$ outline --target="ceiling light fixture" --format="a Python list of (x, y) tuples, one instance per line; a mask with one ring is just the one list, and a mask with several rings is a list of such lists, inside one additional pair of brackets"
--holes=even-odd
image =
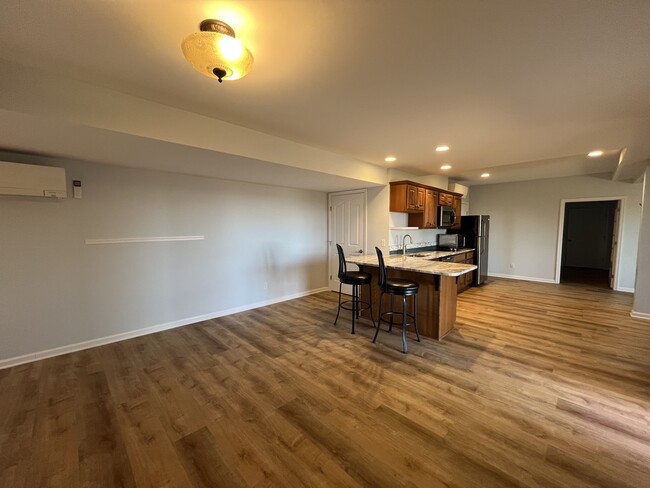
[(252, 69), (253, 57), (249, 50), (236, 38), (234, 30), (224, 22), (212, 19), (208, 19), (201, 22), (200, 31), (189, 35), (182, 42), (181, 47), (186, 60), (200, 73), (211, 78), (217, 78), (220, 84), (223, 80), (235, 80), (243, 77)]
[(451, 165), (447, 164), (440, 166), (441, 171), (442, 170), (447, 170), (451, 169)]
[(449, 150), (450, 149), (449, 146), (443, 145), (435, 148), (436, 151), (439, 152), (444, 152)]
[(389, 156), (384, 159), (387, 162), (392, 162), (396, 161), (397, 158), (393, 156)]
[(601, 150), (594, 150), (588, 153), (589, 158), (590, 157), (598, 157), (603, 155), (603, 151)]
[(489, 173), (485, 172), (487, 173), (482, 173), (481, 176), (481, 178), (486, 178), (490, 177), (490, 173)]

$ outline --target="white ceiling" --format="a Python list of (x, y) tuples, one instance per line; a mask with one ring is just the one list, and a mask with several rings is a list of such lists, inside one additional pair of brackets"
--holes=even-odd
[[(4, 0), (0, 20), (0, 58), (207, 116), (356, 159), (417, 174), (439, 174), (442, 162), (453, 165), (448, 176), (473, 184), (484, 182), (477, 175), (488, 169), (492, 182), (615, 171), (622, 149), (626, 149), (624, 163), (633, 166), (650, 157), (650, 0), (493, 0), (489, 1), (435, 0), (254, 0), (233, 2), (121, 0), (82, 2), (75, 0)], [(183, 58), (179, 43), (207, 17), (228, 21), (256, 58), (252, 72), (243, 80), (218, 84), (196, 72)], [(585, 154), (596, 147), (606, 151), (606, 158), (590, 159)], [(441, 143), (451, 146), (449, 153), (437, 154), (433, 148)], [(399, 159), (390, 165), (382, 160), (389, 153)]]

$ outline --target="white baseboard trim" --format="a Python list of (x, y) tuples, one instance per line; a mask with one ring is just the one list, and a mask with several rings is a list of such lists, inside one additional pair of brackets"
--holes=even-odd
[(633, 311), (629, 313), (631, 317), (646, 320), (650, 320), (650, 313), (645, 313)]
[(104, 345), (175, 328), (258, 308), (330, 290), (327, 286), (320, 288), (242, 306), (202, 315), (192, 317), (122, 333), (50, 349), (15, 357), (0, 360), (0, 369), (3, 369), (56, 356)]
[(634, 288), (622, 287), (617, 287), (619, 288), (615, 288), (614, 291), (617, 291), (629, 293), (634, 293), (635, 291), (635, 289)]
[(555, 279), (548, 279), (532, 277), (521, 276), (515, 275), (501, 274), (493, 273), (489, 273), (488, 276), (493, 277), (518, 280), (538, 282), (556, 284)]
[[(489, 273), (488, 276), (491, 277), (519, 280), (537, 282), (557, 284), (559, 283), (553, 279), (547, 279), (531, 277), (493, 273)], [(629, 293), (634, 293), (635, 289), (634, 288), (620, 287), (613, 291), (617, 291)]]

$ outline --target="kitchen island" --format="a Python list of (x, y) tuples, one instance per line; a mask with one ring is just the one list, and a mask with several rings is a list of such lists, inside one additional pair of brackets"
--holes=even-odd
[[(433, 253), (404, 254), (383, 256), (389, 278), (407, 279), (419, 283), (417, 321), (419, 333), (424, 336), (440, 340), (454, 328), (456, 316), (457, 288), (456, 281), (458, 277), (477, 269), (477, 265), (460, 263), (435, 261)], [(361, 300), (368, 302), (368, 287), (372, 292), (373, 316), (377, 319), (379, 311), (380, 290), (377, 285), (379, 272), (377, 256), (352, 256), (345, 258), (347, 262), (357, 265), (361, 271), (371, 274), (373, 286), (361, 288)], [(385, 295), (384, 299), (383, 310), (388, 310), (389, 295)], [(370, 318), (368, 311), (364, 311), (363, 318)]]

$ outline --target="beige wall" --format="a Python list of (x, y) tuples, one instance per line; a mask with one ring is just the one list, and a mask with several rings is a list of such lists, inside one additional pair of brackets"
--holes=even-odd
[[(152, 328), (191, 322), (199, 318), (220, 315), (301, 294), (327, 286), (327, 202), (326, 193), (103, 165), (53, 161), (41, 158), (9, 157), (0, 153), (0, 159), (64, 166), (69, 184), (74, 178), (83, 181), (83, 200), (0, 196), (0, 361), (54, 348)], [(173, 236), (204, 235), (203, 241), (86, 245), (83, 240), (134, 237)]]
[(367, 227), (368, 249), (364, 252), (367, 254), (375, 254), (375, 247), (379, 247), (384, 253), (388, 253), (389, 225), (389, 220), (390, 186), (383, 186), (379, 187), (367, 188)]
[(637, 267), (636, 284), (633, 311), (633, 315), (645, 318), (650, 320), (650, 209), (648, 206), (650, 202), (650, 165), (648, 165), (645, 171), (644, 180), (643, 205), (643, 211), (640, 232), (637, 260)]
[(500, 275), (547, 281), (555, 281), (556, 259), (561, 200), (575, 198), (622, 197), (625, 201), (623, 211), (620, 267), (616, 288), (630, 292), (634, 289), (637, 249), (641, 212), (642, 185), (617, 182), (613, 182), (605, 177), (591, 176), (580, 176), (499, 184), (472, 186), (471, 193), (470, 214), (490, 214), (491, 227), (489, 257), (489, 274)]

